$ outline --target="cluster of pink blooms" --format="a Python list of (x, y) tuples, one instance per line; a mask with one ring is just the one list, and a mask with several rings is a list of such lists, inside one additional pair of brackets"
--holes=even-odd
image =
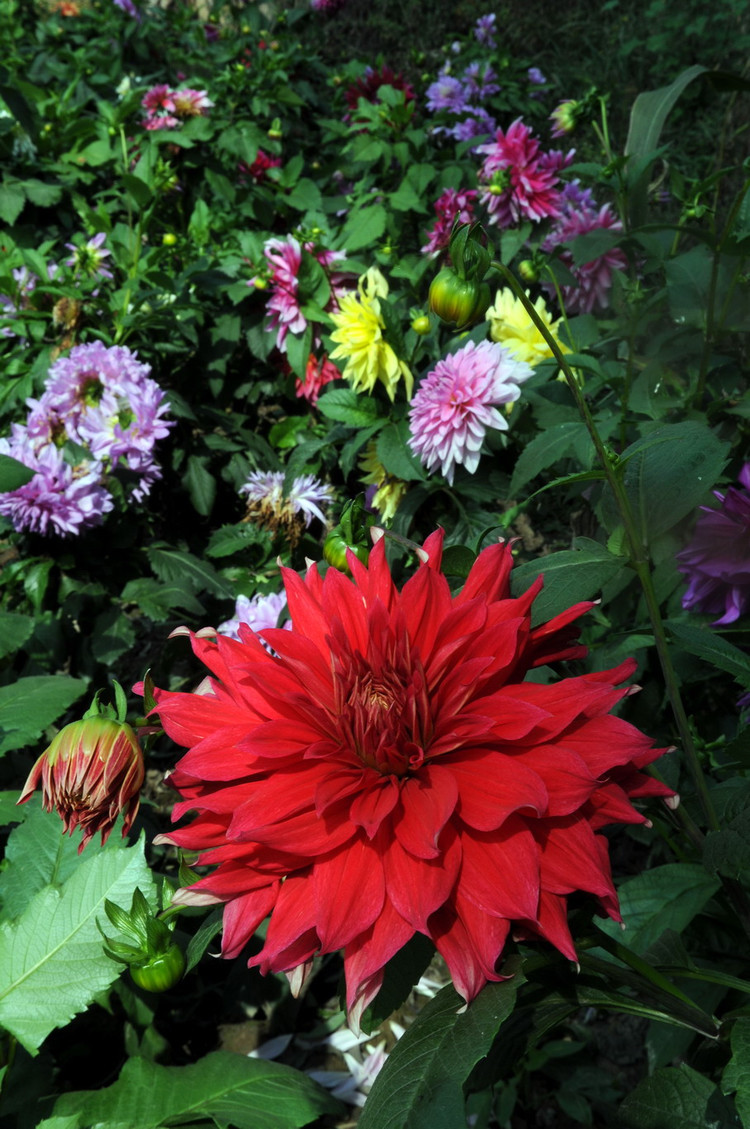
[(526, 219), (536, 223), (548, 218), (556, 218), (560, 213), (559, 172), (572, 161), (574, 152), (542, 151), (539, 140), (533, 136), (531, 129), (519, 118), (505, 131), (498, 129), (494, 141), (478, 147), (477, 152), (486, 157), (478, 174), (482, 203), (487, 207), (490, 222), (504, 228), (517, 225)]
[(519, 385), (534, 374), (531, 366), (515, 359), (509, 350), (497, 343), (483, 341), (478, 344), (470, 342), (453, 354), (441, 360), (422, 382), (411, 403), (409, 419), (410, 431), (409, 445), (430, 472), (439, 470), (452, 485), (456, 466), (463, 465), (469, 473), (474, 473), (478, 466), (487, 429), (508, 430), (507, 422), (494, 405), (513, 403), (520, 395)]
[(68, 356), (59, 359), (51, 366), (42, 397), (27, 401), (30, 411), (25, 425), (14, 424), (9, 438), (0, 439), (0, 452), (20, 462), (35, 472), (30, 481), (16, 490), (0, 494), (0, 514), (10, 519), (16, 529), (45, 534), (71, 535), (101, 523), (105, 514), (113, 509), (113, 498), (107, 487), (108, 476), (120, 468), (136, 479), (129, 493), (137, 502), (150, 492), (152, 484), (162, 476), (154, 457), (155, 442), (165, 437), (173, 423), (164, 418), (169, 406), (159, 385), (149, 378), (150, 366), (139, 362), (136, 354), (122, 346), (105, 347), (100, 341), (74, 347)]
[[(317, 248), (312, 241), (303, 245), (291, 234), (286, 239), (272, 238), (264, 244), (264, 254), (271, 272), (271, 291), (267, 306), (269, 317), (267, 331), (277, 333), (276, 346), (281, 353), (286, 353), (286, 338), (288, 333), (297, 334), (305, 333), (308, 322), (301, 308), (305, 298), (299, 294), (299, 275), (302, 263), (303, 250), (313, 255), (325, 270), (344, 257), (344, 253)], [(329, 275), (331, 294), (326, 310), (330, 311), (338, 309), (338, 296), (349, 288), (342, 285), (344, 275), (334, 272)], [(248, 281), (248, 286), (255, 286), (256, 277)]]
[(179, 128), (183, 120), (205, 114), (214, 104), (209, 98), (206, 90), (196, 90), (188, 88), (174, 89), (165, 84), (154, 85), (145, 95), (141, 104), (146, 112), (146, 117), (142, 123), (145, 129), (152, 131), (168, 129), (173, 130)]
[(472, 223), (474, 219), (474, 210), (478, 193), (475, 189), (461, 190), (447, 188), (435, 202), (434, 207), (437, 217), (434, 225), (428, 234), (428, 241), (420, 250), (425, 254), (437, 255), (448, 247), (453, 226), (457, 218), (462, 223)]
[(330, 14), (334, 14), (343, 8), (346, 4), (346, 0), (310, 0), (310, 6), (313, 10), (326, 12)]
[[(584, 263), (575, 264), (570, 250), (562, 250), (559, 256), (561, 261), (575, 278), (575, 284), (561, 286), (562, 297), (568, 313), (592, 313), (596, 308), (604, 309), (608, 306), (613, 270), (626, 270), (627, 261), (623, 252), (616, 246)], [(541, 246), (542, 250), (548, 253), (578, 237), (597, 230), (622, 231), (622, 224), (612, 211), (609, 203), (598, 208), (589, 191), (581, 192), (573, 182), (561, 193), (561, 212)], [(553, 296), (554, 288), (551, 283), (544, 284)]]
[[(24, 266), (12, 269), (11, 274), (15, 287), (13, 297), (5, 294), (0, 294), (0, 322), (13, 321), (25, 309), (31, 308), (31, 296), (40, 280), (38, 276)], [(46, 265), (47, 275), (47, 281), (53, 280), (59, 272), (58, 264), (50, 263)], [(0, 337), (18, 337), (11, 325), (0, 325)]]

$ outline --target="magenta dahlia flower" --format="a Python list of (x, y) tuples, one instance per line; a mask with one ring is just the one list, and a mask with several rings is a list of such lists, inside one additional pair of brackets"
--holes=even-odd
[(555, 218), (559, 213), (558, 171), (565, 159), (561, 154), (540, 152), (540, 143), (532, 134), (531, 129), (519, 118), (514, 121), (505, 133), (499, 128), (494, 141), (478, 147), (477, 152), (486, 156), (478, 175), (482, 202), (488, 208), (490, 222), (505, 228), (527, 220), (538, 222), (546, 218)]
[[(268, 332), (277, 331), (276, 348), (286, 354), (286, 338), (289, 333), (300, 334), (304, 332), (308, 323), (301, 307), (305, 299), (299, 292), (299, 274), (302, 262), (303, 249), (312, 254), (325, 269), (329, 268), (344, 257), (345, 253), (315, 248), (315, 243), (309, 242), (302, 246), (292, 234), (283, 239), (271, 238), (264, 244), (264, 254), (271, 271), (271, 291), (267, 306), (269, 317), (267, 325)], [(331, 286), (331, 297), (326, 309), (330, 311), (338, 309), (338, 298), (344, 290), (341, 273), (333, 272), (328, 275)], [(254, 285), (256, 279), (251, 279), (247, 285)]]
[(682, 599), (683, 608), (720, 616), (713, 622), (718, 625), (731, 624), (750, 610), (750, 463), (746, 463), (738, 476), (742, 488), (730, 487), (725, 494), (713, 491), (720, 504), (718, 508), (702, 507), (690, 544), (677, 555), (678, 569), (689, 579), (688, 587)]
[(456, 219), (463, 223), (472, 223), (474, 219), (474, 210), (478, 193), (473, 189), (458, 190), (453, 188), (446, 188), (433, 205), (437, 218), (433, 227), (428, 234), (428, 242), (421, 249), (422, 253), (435, 255), (448, 248), (453, 225)]
[(453, 595), (441, 570), (442, 530), (425, 542), (422, 565), (400, 592), (391, 579), (382, 539), (373, 547), (367, 568), (348, 552), (353, 580), (331, 567), (323, 579), (313, 564), (304, 578), (283, 569), (293, 630), (264, 630), (273, 655), (249, 632), (241, 640), (191, 637), (195, 653), (213, 673), (201, 694), (155, 690), (159, 718), (170, 737), (189, 749), (169, 779), (182, 796), (173, 818), (193, 813), (191, 823), (159, 839), (201, 853), (197, 862), (213, 872), (175, 894), (178, 905), (224, 904), (223, 955), (236, 957), (269, 914), (263, 947), (249, 962), (264, 972), (286, 972), (297, 990), (311, 969), (314, 955), (343, 949), (347, 1008), (354, 1024), (381, 987), (385, 964), (418, 932), (430, 938), (445, 959), (457, 990), (470, 1001), (488, 981), (502, 979), (498, 967), (507, 935), (546, 939), (572, 960), (576, 951), (567, 923), (567, 897), (576, 890), (591, 893), (608, 916), (620, 919), (602, 827), (616, 822), (645, 823), (632, 798), (673, 795), (665, 786), (639, 771), (659, 755), (649, 738), (609, 711), (630, 692), (619, 685), (634, 673), (635, 662), (545, 685), (525, 679), (534, 667), (584, 655), (573, 624), (592, 604), (578, 604), (543, 626), (531, 627), (531, 611), (542, 577), (520, 598), (510, 598), (511, 547), (499, 542), (480, 553), (460, 595)]
[(494, 342), (484, 341), (477, 344), (471, 342), (441, 360), (422, 382), (412, 400), (409, 418), (410, 432), (409, 445), (430, 472), (439, 470), (452, 485), (456, 465), (463, 465), (470, 474), (476, 472), (487, 428), (507, 431), (507, 421), (494, 405), (511, 403), (520, 397), (519, 385), (533, 375), (532, 367), (514, 357), (508, 349)]
[[(576, 280), (575, 285), (562, 285), (561, 292), (568, 313), (588, 313), (608, 307), (613, 271), (627, 269), (627, 261), (623, 252), (617, 247), (613, 248), (583, 264), (576, 264), (570, 251), (564, 250), (559, 257)], [(622, 231), (622, 223), (612, 212), (609, 203), (599, 208), (595, 206), (566, 207), (541, 245), (543, 251), (550, 252), (555, 248), (589, 232), (603, 229), (615, 232)], [(549, 293), (554, 296), (556, 288), (550, 283), (544, 282)]]

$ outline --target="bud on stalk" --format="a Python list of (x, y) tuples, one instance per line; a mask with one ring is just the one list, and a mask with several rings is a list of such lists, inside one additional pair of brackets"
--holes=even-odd
[(484, 232), (479, 224), (463, 224), (457, 219), (454, 224), (449, 246), (449, 253), (452, 265), (444, 267), (432, 281), (429, 291), (429, 304), (432, 311), (444, 321), (456, 325), (458, 330), (466, 329), (483, 318), (490, 303), (490, 288), (483, 280), (491, 264), (491, 251), (483, 244)]
[(126, 722), (95, 714), (69, 724), (60, 731), (34, 765), (17, 803), (25, 803), (41, 783), (43, 807), (47, 812), (56, 809), (64, 824), (64, 831), (71, 834), (79, 825), (84, 833), (78, 853), (97, 832), (101, 832), (101, 843), (105, 843), (120, 812), (124, 812), (123, 835), (127, 834), (137, 813), (145, 773), (143, 757), (136, 735)]

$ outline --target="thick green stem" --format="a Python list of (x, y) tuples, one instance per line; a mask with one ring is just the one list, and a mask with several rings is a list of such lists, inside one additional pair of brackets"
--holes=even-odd
[(601, 438), (579, 382), (566, 360), (561, 348), (536, 310), (525, 291), (510, 270), (501, 263), (492, 263), (502, 274), (527, 311), (532, 321), (549, 346), (564, 375), (594, 445), (598, 459), (615, 500), (630, 549), (631, 563), (642, 587), (653, 631), (657, 653), (662, 670), (667, 693), (693, 781), (708, 827), (717, 831), (719, 825), (710, 797), (680, 692), (669, 649), (667, 637), (652, 579), (646, 545), (639, 532), (626, 490), (619, 471), (619, 460), (608, 452)]

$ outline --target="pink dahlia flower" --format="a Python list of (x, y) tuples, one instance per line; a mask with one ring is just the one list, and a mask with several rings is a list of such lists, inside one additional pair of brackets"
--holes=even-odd
[[(596, 308), (604, 309), (608, 306), (613, 271), (627, 269), (627, 261), (623, 252), (617, 247), (613, 248), (585, 263), (576, 264), (570, 251), (564, 249), (559, 258), (576, 279), (576, 285), (561, 286), (562, 296), (568, 313), (592, 313)], [(610, 205), (606, 204), (598, 209), (594, 206), (566, 207), (551, 231), (542, 244), (542, 250), (549, 252), (558, 246), (567, 244), (578, 236), (602, 229), (618, 232), (623, 230), (621, 222), (611, 211)], [(545, 283), (546, 290), (554, 297), (555, 290), (551, 283)]]
[(478, 175), (482, 202), (488, 209), (490, 222), (506, 228), (527, 220), (538, 222), (546, 218), (555, 218), (559, 213), (558, 171), (561, 165), (561, 154), (540, 152), (540, 143), (532, 134), (532, 130), (519, 119), (514, 121), (505, 133), (498, 128), (495, 141), (478, 147), (477, 152), (486, 156)]
[(520, 397), (519, 385), (533, 375), (533, 368), (525, 362), (516, 360), (508, 349), (494, 342), (483, 341), (478, 344), (471, 342), (440, 361), (421, 383), (411, 403), (409, 420), (411, 433), (408, 444), (430, 472), (439, 470), (452, 485), (456, 465), (463, 465), (469, 473), (474, 473), (479, 463), (481, 448), (488, 428), (507, 430), (507, 420), (493, 405), (511, 403)]
[(717, 625), (731, 624), (750, 610), (750, 463), (746, 463), (738, 476), (742, 488), (730, 487), (725, 494), (714, 492), (720, 504), (718, 508), (702, 507), (690, 544), (677, 555), (678, 568), (690, 581), (682, 600), (683, 608), (720, 616), (713, 622)]
[(490, 981), (502, 979), (498, 966), (508, 933), (546, 939), (572, 960), (576, 951), (567, 923), (567, 897), (576, 890), (590, 893), (609, 917), (620, 919), (602, 826), (647, 821), (631, 804), (633, 797), (673, 795), (665, 786), (639, 771), (659, 755), (649, 738), (609, 711), (630, 692), (619, 685), (633, 674), (635, 662), (545, 685), (525, 679), (532, 667), (584, 655), (572, 623), (593, 605), (579, 603), (545, 625), (532, 627), (531, 612), (542, 578), (519, 598), (510, 597), (511, 548), (499, 542), (479, 555), (460, 594), (454, 595), (441, 571), (441, 530), (424, 543), (424, 562), (399, 592), (390, 575), (382, 539), (371, 551), (368, 568), (348, 552), (353, 580), (331, 567), (323, 579), (313, 564), (303, 579), (289, 568), (282, 571), (294, 629), (263, 631), (275, 654), (269, 654), (256, 638), (192, 637), (193, 650), (213, 673), (203, 694), (155, 690), (159, 718), (170, 737), (189, 749), (169, 779), (182, 796), (173, 818), (193, 813), (190, 824), (158, 839), (201, 852), (198, 863), (215, 869), (175, 895), (178, 905), (224, 904), (222, 954), (236, 957), (269, 914), (263, 946), (248, 962), (264, 972), (286, 972), (297, 989), (310, 972), (314, 955), (343, 949), (347, 1006), (353, 1023), (381, 988), (385, 965), (417, 932), (431, 938), (448, 965), (456, 988), (468, 1002)]
[(422, 253), (435, 255), (448, 248), (453, 225), (457, 218), (462, 223), (472, 223), (474, 219), (474, 210), (478, 193), (473, 189), (458, 190), (453, 188), (447, 188), (434, 203), (437, 220), (428, 235), (428, 241), (421, 249)]
[[(264, 254), (272, 272), (270, 297), (267, 304), (269, 316), (267, 327), (269, 331), (277, 331), (276, 346), (281, 353), (286, 353), (286, 338), (288, 333), (299, 334), (304, 332), (308, 323), (301, 309), (298, 278), (302, 261), (302, 247), (296, 238), (290, 234), (286, 239), (272, 238), (265, 243)], [(313, 243), (307, 243), (303, 249), (313, 254), (325, 269), (344, 257), (343, 253), (326, 250), (315, 251)], [(337, 298), (341, 290), (341, 275), (334, 273), (330, 275), (331, 289), (331, 299), (328, 306), (329, 310), (338, 308)]]

